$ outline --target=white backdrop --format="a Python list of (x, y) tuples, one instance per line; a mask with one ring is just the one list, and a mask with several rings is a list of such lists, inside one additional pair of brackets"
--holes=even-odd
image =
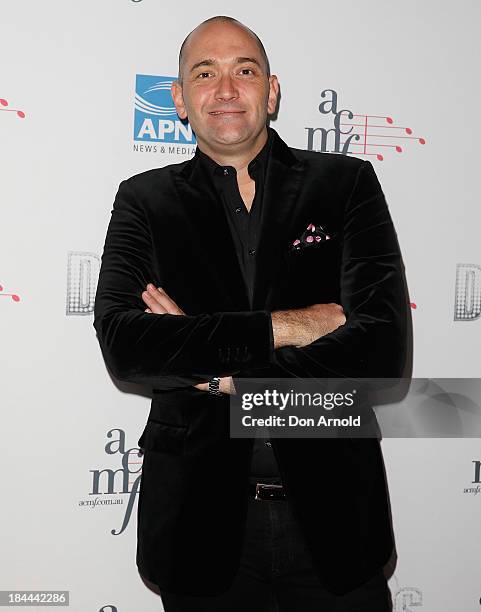
[[(73, 611), (161, 611), (160, 599), (143, 584), (135, 565), (136, 491), (141, 463), (134, 450), (148, 413), (149, 398), (113, 383), (106, 371), (92, 325), (92, 304), (98, 266), (114, 196), (120, 180), (144, 170), (187, 159), (159, 141), (155, 152), (134, 138), (135, 75), (175, 77), (178, 48), (185, 35), (199, 22), (218, 13), (234, 16), (253, 28), (263, 40), (282, 91), (279, 116), (272, 125), (291, 146), (308, 148), (308, 128), (333, 128), (334, 115), (319, 113), (322, 90), (335, 91), (339, 109), (350, 109), (360, 125), (369, 114), (369, 147), (354, 146), (347, 152), (372, 161), (386, 195), (404, 257), (413, 313), (415, 377), (480, 377), (481, 319), (472, 291), (481, 283), (478, 198), (480, 125), (477, 118), (479, 102), (480, 4), (475, 0), (455, 3), (366, 1), (278, 3), (228, 0), (166, 4), (157, 0), (14, 1), (0, 3), (0, 140), (1, 146), (0, 219), (0, 339), (1, 345), (2, 455), (6, 457), (1, 515), (1, 557), (0, 590), (68, 589)], [(481, 459), (480, 440), (384, 440), (382, 444), (391, 495), (399, 561), (390, 583), (396, 612), (417, 608), (431, 612), (479, 611), (481, 598), (479, 530), (480, 497), (476, 493), (474, 462)], [(457, 264), (464, 264), (468, 280), (466, 320), (455, 319)]]

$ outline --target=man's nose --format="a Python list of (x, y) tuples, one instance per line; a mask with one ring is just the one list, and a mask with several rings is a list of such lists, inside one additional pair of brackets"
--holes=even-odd
[(238, 93), (234, 79), (232, 78), (230, 74), (223, 74), (220, 78), (218, 82), (218, 86), (216, 92), (216, 98), (220, 100), (230, 100), (234, 99), (238, 97)]

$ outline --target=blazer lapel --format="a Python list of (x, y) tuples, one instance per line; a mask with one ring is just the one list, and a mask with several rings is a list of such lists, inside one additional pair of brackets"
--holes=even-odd
[[(174, 181), (179, 195), (179, 200), (202, 248), (207, 252), (211, 266), (208, 273), (216, 277), (218, 287), (224, 299), (224, 309), (235, 311), (250, 310), (248, 291), (240, 263), (238, 259), (223, 205), (210, 178), (201, 170), (199, 160), (195, 156), (185, 164), (180, 172), (173, 172)], [(303, 162), (297, 159), (283, 140), (273, 129), (274, 137), (266, 169), (263, 201), (257, 250), (252, 309), (259, 310), (266, 309), (278, 275), (282, 270), (281, 264), (285, 256), (286, 244), (293, 218), (294, 207), (302, 182), (305, 166)]]
[[(218, 289), (224, 300), (222, 308), (226, 310), (237, 311), (250, 310), (248, 291), (242, 270), (231, 234), (223, 205), (210, 178), (201, 170), (199, 160), (194, 156), (184, 167), (181, 171), (173, 173), (175, 183), (179, 196), (180, 202), (195, 234), (194, 238), (202, 249), (207, 252), (210, 269), (206, 271), (206, 276), (215, 277), (217, 282)], [(213, 287), (206, 287), (206, 291), (211, 291)]]
[(286, 247), (294, 216), (294, 208), (302, 183), (305, 172), (305, 166), (304, 162), (295, 157), (287, 145), (273, 129), (274, 135), (271, 152), (266, 170), (262, 211), (256, 261), (256, 269), (253, 294), (253, 310), (269, 308), (271, 293), (275, 290), (277, 277), (282, 271), (282, 263), (286, 254)]

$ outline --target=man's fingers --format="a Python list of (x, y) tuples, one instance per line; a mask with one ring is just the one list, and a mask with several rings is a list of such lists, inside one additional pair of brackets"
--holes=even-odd
[(157, 288), (152, 284), (150, 283), (147, 285), (147, 289), (152, 296), (157, 300), (168, 310), (178, 307), (175, 303), (161, 287)]
[(167, 313), (167, 309), (163, 307), (161, 303), (152, 296), (147, 290), (142, 293), (142, 298), (145, 303), (152, 313), (158, 314), (162, 314)]
[(165, 309), (165, 311), (171, 314), (185, 314), (161, 287), (157, 288), (150, 282), (147, 287), (148, 294)]

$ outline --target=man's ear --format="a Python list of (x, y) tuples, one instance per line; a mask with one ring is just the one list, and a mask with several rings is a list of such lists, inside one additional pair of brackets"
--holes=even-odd
[(171, 93), (177, 113), (180, 119), (187, 119), (187, 114), (186, 109), (184, 104), (182, 86), (178, 80), (174, 80), (171, 86)]
[(271, 75), (269, 78), (269, 88), (268, 103), (267, 108), (269, 116), (270, 115), (274, 114), (277, 106), (277, 102), (279, 93), (279, 83), (276, 75)]

